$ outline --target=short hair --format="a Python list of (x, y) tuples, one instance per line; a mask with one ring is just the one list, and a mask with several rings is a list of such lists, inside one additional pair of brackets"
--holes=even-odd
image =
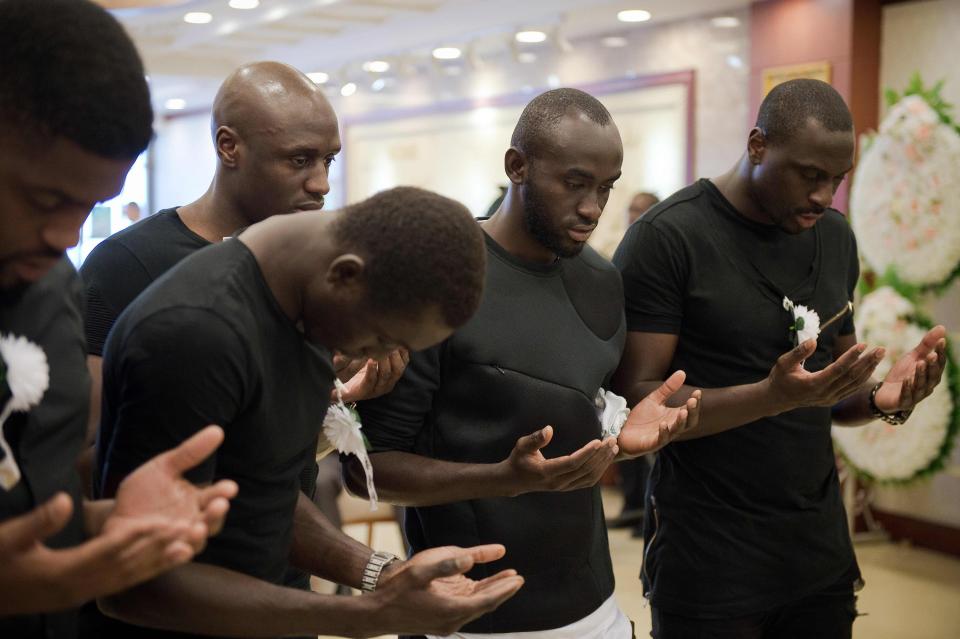
[(482, 230), (467, 209), (459, 202), (429, 191), (413, 187), (396, 187), (377, 194), (363, 201), (346, 207), (332, 229), (341, 249), (355, 252), (365, 258), (368, 295), (374, 311), (407, 313), (433, 306), (439, 309), (448, 326), (455, 329), (467, 322), (479, 306), (485, 277), (486, 250)]
[(760, 104), (756, 126), (762, 130), (767, 140), (774, 143), (782, 143), (790, 140), (806, 126), (808, 120), (812, 118), (830, 132), (853, 130), (852, 116), (846, 104), (838, 92), (829, 83), (812, 79), (795, 79), (780, 84), (773, 88)]
[(531, 157), (541, 157), (544, 150), (544, 142), (556, 128), (565, 115), (572, 111), (584, 114), (591, 121), (602, 126), (608, 126), (612, 121), (612, 116), (603, 104), (592, 96), (580, 90), (571, 88), (560, 88), (543, 93), (532, 100), (523, 110), (512, 134), (511, 145)]
[(104, 9), (85, 0), (0, 0), (0, 119), (3, 127), (25, 130), (29, 135), (64, 137), (95, 154), (109, 159), (126, 159), (138, 156), (147, 146), (152, 136), (153, 112), (142, 63), (134, 45), (122, 26)]

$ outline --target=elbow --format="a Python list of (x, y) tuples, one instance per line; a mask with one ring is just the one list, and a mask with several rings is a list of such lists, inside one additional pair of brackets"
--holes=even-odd
[(368, 498), (368, 494), (365, 474), (361, 464), (357, 458), (351, 455), (342, 462), (342, 477), (344, 485), (349, 493), (353, 495), (364, 499)]

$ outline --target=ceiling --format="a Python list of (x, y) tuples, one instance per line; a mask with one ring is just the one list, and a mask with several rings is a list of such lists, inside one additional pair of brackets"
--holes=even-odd
[[(398, 68), (416, 69), (417, 63), (429, 63), (432, 48), (445, 45), (463, 48), (466, 60), (493, 57), (516, 46), (512, 37), (520, 29), (538, 29), (548, 32), (547, 46), (569, 48), (577, 39), (612, 34), (694, 16), (714, 15), (748, 6), (752, 0), (521, 0), (260, 0), (258, 7), (248, 10), (233, 9), (226, 0), (98, 0), (115, 14), (129, 30), (143, 56), (158, 107), (162, 111), (167, 98), (183, 98), (188, 109), (206, 108), (223, 77), (244, 62), (269, 59), (287, 62), (307, 72), (329, 73), (331, 90), (361, 74), (364, 61), (385, 59)], [(653, 15), (649, 22), (628, 24), (617, 21), (617, 12), (624, 9), (645, 9)], [(213, 17), (207, 24), (189, 24), (183, 19), (187, 12), (207, 12)]]

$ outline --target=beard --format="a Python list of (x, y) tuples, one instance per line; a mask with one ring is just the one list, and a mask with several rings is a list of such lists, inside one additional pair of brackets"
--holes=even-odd
[(528, 233), (540, 244), (562, 258), (569, 258), (578, 255), (582, 250), (584, 244), (575, 242), (568, 238), (564, 232), (556, 227), (548, 212), (548, 206), (537, 189), (532, 183), (528, 182), (524, 187), (522, 200), (524, 215), (524, 225)]

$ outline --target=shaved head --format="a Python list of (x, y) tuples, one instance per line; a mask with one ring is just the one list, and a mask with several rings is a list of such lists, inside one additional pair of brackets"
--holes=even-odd
[(212, 116), (212, 128), (214, 136), (221, 125), (231, 127), (242, 135), (255, 135), (259, 133), (269, 133), (276, 125), (276, 120), (288, 110), (302, 109), (308, 104), (332, 117), (336, 117), (330, 104), (320, 88), (302, 72), (284, 63), (266, 61), (244, 65), (231, 74), (222, 84), (215, 98)]
[(299, 70), (279, 62), (257, 62), (240, 67), (224, 81), (214, 101), (212, 117), (212, 130), (218, 161), (215, 189), (229, 200), (232, 209), (242, 214), (237, 226), (254, 223), (271, 215), (321, 208), (330, 189), (328, 171), (341, 147), (336, 114), (320, 88)]

